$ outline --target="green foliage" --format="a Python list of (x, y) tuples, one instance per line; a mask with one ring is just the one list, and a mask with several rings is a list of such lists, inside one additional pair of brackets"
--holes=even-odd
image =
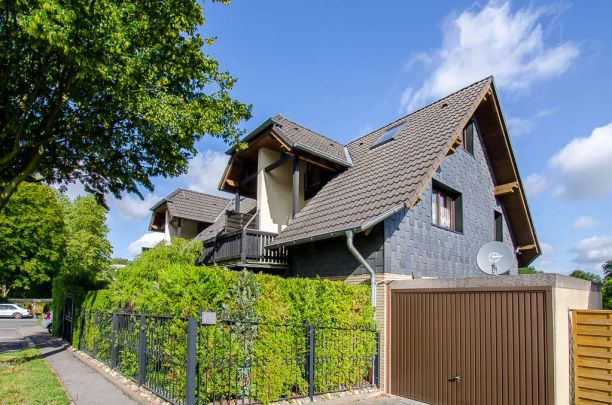
[(606, 276), (600, 286), (601, 296), (602, 294), (602, 305), (603, 309), (612, 310), (612, 278)]
[(518, 273), (521, 274), (534, 274), (543, 273), (543, 271), (539, 270), (532, 266), (527, 266), (529, 267), (522, 267), (518, 269)]
[[(51, 307), (56, 320), (60, 320), (59, 319), (64, 301), (68, 296), (72, 297), (73, 303), (73, 318), (77, 320), (80, 313), (82, 303), (89, 291), (103, 288), (107, 285), (103, 283), (92, 279), (91, 275), (87, 273), (62, 273), (53, 278), (52, 293), (52, 302)], [(53, 322), (53, 332), (56, 336), (59, 331), (59, 321)], [(101, 305), (97, 303), (94, 305)]]
[[(184, 385), (185, 321), (181, 317), (199, 314), (200, 310), (216, 311), (220, 319), (243, 320), (230, 325), (222, 322), (215, 325), (200, 327), (198, 362), (209, 383), (200, 387), (199, 397), (209, 400), (212, 395), (228, 391), (229, 368), (222, 368), (212, 360), (232, 357), (234, 366), (230, 377), (239, 381), (245, 392), (266, 404), (296, 391), (303, 393), (306, 387), (302, 369), (296, 362), (303, 361), (306, 338), (306, 323), (321, 325), (317, 333), (317, 356), (336, 360), (318, 366), (315, 382), (318, 390), (323, 391), (336, 388), (335, 384), (349, 376), (363, 377), (371, 365), (366, 355), (372, 353), (375, 347), (374, 334), (368, 331), (374, 328), (373, 308), (369, 304), (369, 286), (317, 279), (286, 278), (270, 275), (231, 271), (220, 268), (193, 265), (201, 250), (201, 244), (175, 239), (171, 245), (159, 244), (153, 249), (146, 251), (119, 272), (117, 279), (104, 291), (90, 292), (84, 302), (85, 316), (92, 320), (92, 310), (121, 310), (130, 312), (174, 315), (163, 328), (160, 323), (147, 324), (148, 336), (164, 336), (160, 341), (172, 382), (180, 391)], [(95, 341), (102, 356), (106, 356), (106, 347), (100, 338), (108, 334), (108, 322), (85, 330), (83, 336), (84, 347), (93, 347)], [(339, 332), (322, 326), (358, 326), (362, 329)], [(128, 374), (134, 372), (134, 365), (122, 353), (122, 365)], [(107, 316), (108, 312), (99, 312), (98, 317)], [(248, 322), (257, 319), (258, 325)]]
[(151, 177), (179, 175), (187, 170), (187, 162), (196, 152), (194, 145), (205, 133), (236, 144), (240, 133), (236, 128), (237, 122), (250, 116), (250, 107), (231, 98), (229, 93), (236, 80), (227, 72), (220, 70), (218, 62), (203, 52), (203, 47), (214, 42), (214, 38), (204, 38), (199, 31), (204, 21), (201, 3), (195, 0), (165, 0), (153, 2), (140, 0), (80, 2), (48, 1), (3, 1), (0, 5), (0, 64), (3, 68), (0, 80), (0, 210), (4, 207), (18, 184), (31, 177), (50, 182), (82, 181), (86, 190), (101, 199), (109, 192), (118, 197), (125, 191), (140, 194), (139, 185), (152, 191)]
[(20, 295), (25, 295), (38, 285), (44, 285), (49, 283), (51, 279), (59, 270), (64, 256), (66, 242), (63, 227), (63, 210), (57, 198), (56, 192), (48, 186), (32, 183), (22, 183), (10, 202), (0, 213), (0, 299), (5, 297), (11, 289), (19, 290)]
[(612, 275), (612, 260), (608, 260), (602, 264), (601, 267), (604, 273), (605, 277), (608, 277), (611, 273)]
[[(53, 280), (52, 296), (53, 300), (52, 307), (55, 314), (60, 315), (62, 305), (67, 296), (72, 296), (74, 308), (74, 319), (78, 317), (81, 304), (88, 291), (103, 288), (106, 284), (106, 280), (102, 276), (110, 264), (111, 245), (107, 238), (108, 229), (106, 225), (106, 218), (107, 210), (99, 204), (92, 195), (77, 197), (74, 201), (70, 201), (66, 196), (61, 196), (64, 220), (64, 231), (66, 239), (66, 245), (62, 260), (60, 273)], [(59, 323), (55, 321), (54, 330), (57, 335)]]
[(77, 197), (72, 203), (65, 197), (63, 198), (64, 206), (65, 230), (67, 238), (66, 249), (62, 265), (62, 272), (68, 274), (78, 274), (86, 277), (90, 277), (92, 281), (102, 272), (108, 268), (110, 264), (111, 245), (107, 238), (108, 230), (106, 223), (107, 210), (99, 204), (92, 195)]
[(602, 280), (600, 276), (593, 273), (587, 272), (579, 269), (575, 269), (569, 276), (573, 277), (593, 282), (599, 284), (600, 284)]

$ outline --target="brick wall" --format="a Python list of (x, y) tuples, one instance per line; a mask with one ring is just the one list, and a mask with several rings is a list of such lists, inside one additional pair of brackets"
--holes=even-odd
[[(386, 220), (384, 224), (385, 241), (384, 248), (384, 271), (389, 273), (412, 274), (418, 277), (432, 277), (449, 278), (484, 275), (476, 266), (476, 254), (483, 244), (494, 240), (494, 209), (504, 213), (504, 242), (515, 249), (506, 220), (506, 214), (494, 195), (494, 183), (490, 168), (480, 138), (475, 135), (473, 156), (460, 147), (453, 155), (446, 157), (434, 176), (437, 181), (461, 193), (463, 205), (463, 233), (458, 233), (433, 226), (431, 215), (431, 182), (427, 187), (421, 197), (421, 201), (409, 210), (405, 209)], [(516, 262), (510, 274), (517, 274)]]

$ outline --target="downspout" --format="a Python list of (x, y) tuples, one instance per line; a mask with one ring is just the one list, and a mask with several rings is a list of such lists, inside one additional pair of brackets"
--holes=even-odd
[(371, 305), (376, 308), (376, 285), (375, 272), (369, 264), (357, 250), (353, 243), (354, 234), (353, 230), (346, 230), (347, 246), (349, 250), (352, 254), (365, 269), (369, 272), (370, 276), (371, 298)]

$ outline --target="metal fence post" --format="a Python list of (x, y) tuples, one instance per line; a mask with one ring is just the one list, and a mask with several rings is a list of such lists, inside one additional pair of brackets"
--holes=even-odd
[(374, 361), (373, 368), (373, 384), (377, 387), (379, 387), (380, 368), (380, 333), (376, 332), (375, 338), (376, 340), (376, 344)]
[(111, 368), (116, 369), (118, 364), (118, 344), (117, 340), (118, 322), (118, 317), (117, 313), (112, 313), (112, 321), (111, 344)]
[[(98, 348), (98, 341), (95, 335), (94, 336), (92, 352), (93, 357), (95, 357), (97, 356)], [(99, 312), (97, 311), (95, 311), (94, 316), (94, 324), (96, 328), (99, 328)]]
[(85, 321), (84, 313), (85, 315), (85, 310), (81, 310), (80, 316), (79, 327), (79, 333), (78, 350), (81, 350), (82, 344), (81, 344), (84, 333)]
[(307, 330), (308, 348), (307, 355), (307, 365), (308, 387), (308, 395), (311, 401), (313, 401), (315, 388), (314, 385), (314, 370), (315, 348), (315, 326), (311, 325), (307, 325)]
[(146, 368), (146, 328), (146, 319), (144, 314), (141, 314), (140, 317), (139, 334), (138, 349), (138, 382), (141, 386), (145, 384)]
[(197, 349), (196, 345), (197, 325), (195, 317), (189, 317), (187, 325), (187, 348), (186, 371), (186, 405), (195, 405), (196, 391), (196, 355), (197, 357), (196, 349)]

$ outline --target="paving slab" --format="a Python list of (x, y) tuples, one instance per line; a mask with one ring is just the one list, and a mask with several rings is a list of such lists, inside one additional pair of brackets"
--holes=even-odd
[(79, 360), (68, 350), (66, 345), (53, 338), (41, 327), (22, 328), (22, 333), (32, 341), (34, 345), (41, 349), (42, 356), (57, 375), (75, 404), (100, 405), (133, 405), (137, 404), (103, 376)]

